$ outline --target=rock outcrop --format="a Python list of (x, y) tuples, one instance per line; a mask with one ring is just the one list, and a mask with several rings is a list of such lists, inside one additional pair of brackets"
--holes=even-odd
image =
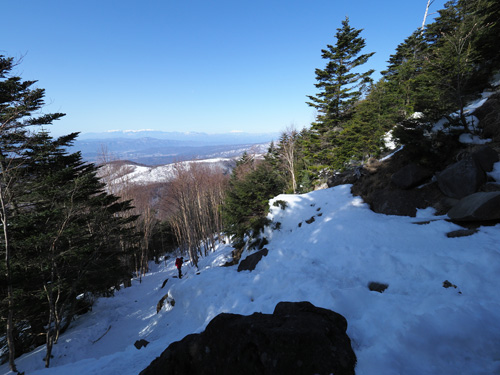
[(264, 249), (258, 251), (248, 256), (243, 260), (239, 263), (237, 271), (239, 272), (244, 270), (253, 271), (258, 263), (259, 263), (263, 256), (267, 256), (268, 252), (268, 249), (264, 248)]
[(330, 310), (316, 307), (308, 302), (279, 302), (272, 315), (257, 313), (247, 316), (223, 313), (217, 316), (209, 323), (204, 332), (186, 336), (183, 340), (173, 343), (139, 375), (193, 374), (216, 375), (232, 374), (244, 375), (267, 374), (271, 375), (308, 374), (322, 374), (353, 375), (356, 362), (356, 358), (351, 346), (350, 340), (346, 333), (347, 323), (344, 317)]
[[(329, 187), (347, 183), (352, 185), (351, 193), (362, 197), (374, 212), (392, 215), (415, 216), (418, 209), (433, 207), (437, 215), (444, 215), (450, 212), (449, 217), (455, 221), (467, 221), (500, 220), (497, 208), (492, 206), (497, 200), (485, 195), (474, 196), (478, 193), (500, 192), (500, 181), (492, 181), (492, 177), (487, 174), (493, 170), (493, 165), (500, 160), (500, 92), (496, 92), (480, 107), (473, 111), (479, 121), (474, 130), (484, 138), (488, 138), (488, 145), (463, 144), (458, 141), (459, 134), (451, 130), (431, 138), (426, 137), (398, 150), (389, 158), (363, 165), (333, 176), (328, 179)], [(491, 199), (490, 203), (484, 204), (483, 199)]]

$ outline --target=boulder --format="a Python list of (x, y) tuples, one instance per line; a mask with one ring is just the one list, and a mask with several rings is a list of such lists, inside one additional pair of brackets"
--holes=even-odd
[(248, 256), (242, 261), (240, 263), (237, 270), (238, 272), (246, 270), (251, 271), (253, 271), (258, 263), (259, 263), (263, 256), (267, 256), (268, 252), (268, 249), (264, 248), (264, 249), (258, 251)]
[(472, 194), (460, 200), (448, 213), (451, 220), (458, 221), (479, 221), (500, 220), (500, 192), (477, 192), (479, 193)]
[(280, 302), (272, 314), (255, 313), (249, 316), (224, 313), (215, 317), (202, 333), (189, 335), (180, 341), (173, 343), (139, 375), (199, 374), (210, 375), (236, 374), (240, 375), (271, 374), (276, 375), (287, 374), (322, 374), (353, 375), (356, 359), (350, 340), (346, 333), (347, 323), (344, 317), (330, 310), (316, 307), (308, 302)]
[(437, 179), (438, 185), (443, 194), (452, 198), (460, 199), (478, 191), (478, 188), (487, 181), (486, 173), (479, 167), (473, 157), (466, 157), (460, 161), (449, 166), (447, 168), (437, 175)]
[(414, 163), (410, 163), (393, 174), (391, 178), (392, 183), (396, 186), (402, 189), (409, 189), (417, 186), (421, 184), (432, 177), (432, 173), (428, 170)]
[(148, 347), (146, 346), (150, 343), (147, 340), (143, 339), (139, 340), (137, 340), (134, 344), (135, 348), (139, 350), (143, 347)]
[(371, 208), (374, 212), (389, 215), (409, 216), (416, 217), (417, 207), (422, 200), (421, 196), (418, 191), (412, 190), (378, 190), (372, 194)]
[(385, 283), (375, 282), (370, 282), (368, 285), (369, 290), (371, 291), (375, 291), (381, 293), (383, 293), (389, 286), (389, 285)]
[(479, 167), (485, 172), (491, 172), (495, 163), (499, 161), (499, 157), (497, 152), (488, 146), (482, 146), (471, 154), (471, 156)]

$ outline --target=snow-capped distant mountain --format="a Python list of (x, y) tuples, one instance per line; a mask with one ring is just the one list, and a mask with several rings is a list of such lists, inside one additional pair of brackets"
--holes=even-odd
[(279, 133), (256, 133), (240, 132), (218, 133), (192, 132), (167, 132), (147, 129), (141, 130), (120, 130), (96, 133), (83, 133), (78, 137), (82, 140), (107, 139), (123, 138), (130, 139), (151, 138), (175, 141), (194, 142), (206, 145), (240, 144), (253, 143), (265, 143), (279, 138)]
[(105, 151), (107, 159), (127, 160), (146, 165), (156, 165), (167, 164), (181, 160), (205, 159), (222, 157), (226, 158), (239, 157), (244, 151), (255, 153), (265, 153), (271, 141), (278, 138), (278, 134), (272, 133), (265, 134), (235, 133), (216, 134), (196, 133), (164, 132), (148, 130), (141, 131), (120, 131), (101, 133), (89, 133), (80, 135), (69, 151), (81, 151), (84, 159), (91, 162), (100, 162)]

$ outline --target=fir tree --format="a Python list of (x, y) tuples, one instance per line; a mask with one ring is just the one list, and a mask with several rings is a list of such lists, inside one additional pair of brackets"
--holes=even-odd
[(64, 116), (60, 113), (34, 116), (43, 105), (44, 90), (32, 88), (34, 81), (23, 81), (18, 77), (9, 76), (14, 60), (0, 56), (0, 217), (2, 226), (1, 249), (4, 261), (0, 263), (1, 278), (0, 299), (1, 324), (5, 331), (11, 370), (16, 371), (14, 359), (16, 355), (15, 349), (28, 350), (40, 344), (36, 338), (45, 332), (47, 347), (46, 367), (49, 365), (51, 348), (56, 341), (60, 332), (68, 326), (74, 313), (78, 293), (108, 293), (109, 288), (130, 273), (121, 260), (128, 256), (127, 245), (130, 232), (123, 229), (129, 219), (122, 219), (120, 214), (131, 207), (129, 202), (118, 203), (118, 198), (105, 193), (103, 184), (97, 176), (97, 168), (92, 164), (84, 164), (79, 153), (70, 154), (65, 150), (77, 136), (76, 132), (53, 140), (45, 131), (37, 132), (37, 125), (47, 125)]
[(233, 241), (236, 247), (243, 248), (247, 236), (249, 239), (256, 238), (267, 223), (268, 201), (273, 197), (283, 192), (285, 183), (281, 176), (268, 160), (258, 162), (254, 161), (250, 164), (250, 160), (248, 155), (244, 155), (239, 161), (237, 166), (230, 180), (230, 186), (225, 199), (222, 209), (226, 233), (233, 237)]
[(1, 266), (6, 287), (3, 301), (6, 313), (5, 319), (6, 335), (9, 357), (9, 365), (12, 371), (16, 373), (14, 335), (14, 289), (11, 263), (12, 253), (12, 243), (10, 237), (11, 228), (10, 223), (12, 217), (18, 209), (17, 198), (17, 188), (22, 185), (19, 176), (25, 164), (22, 152), (31, 139), (28, 130), (31, 125), (47, 125), (65, 115), (59, 113), (36, 116), (37, 111), (43, 106), (44, 89), (32, 88), (36, 81), (23, 81), (18, 77), (10, 74), (15, 65), (13, 58), (0, 55), (0, 172), (1, 176), (0, 185), (0, 219), (2, 227), (2, 238), (1, 236), (3, 261)]
[(319, 164), (325, 166), (333, 165), (333, 150), (337, 145), (336, 138), (345, 123), (352, 115), (354, 106), (361, 98), (371, 82), (370, 76), (374, 70), (359, 73), (357, 68), (364, 64), (375, 53), (361, 54), (366, 41), (360, 37), (361, 29), (354, 29), (349, 24), (349, 20), (347, 17), (342, 23), (342, 27), (337, 29), (335, 46), (327, 45), (327, 48), (322, 50), (322, 56), (327, 62), (325, 69), (316, 69), (316, 87), (321, 91), (315, 96), (308, 96), (311, 101), (306, 103), (318, 110), (317, 120), (311, 126), (312, 133), (308, 145), (308, 155)]

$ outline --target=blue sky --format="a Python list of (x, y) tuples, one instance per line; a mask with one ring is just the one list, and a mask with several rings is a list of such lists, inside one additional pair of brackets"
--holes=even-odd
[[(314, 121), (314, 110), (305, 104), (307, 95), (316, 94), (314, 69), (325, 67), (320, 52), (326, 45), (335, 43), (334, 35), (347, 15), (353, 27), (365, 29), (361, 34), (367, 41), (365, 52), (377, 52), (365, 67), (381, 71), (398, 44), (421, 25), (427, 0), (363, 0), (353, 1), (321, 0), (231, 0), (138, 1), (126, 0), (88, 0), (84, 1), (52, 0), (5, 0), (2, 5), (2, 21), (0, 25), (0, 54), (23, 59), (16, 71), (23, 79), (38, 80), (37, 86), (46, 89), (46, 112), (62, 112), (67, 114), (50, 128), (55, 136), (75, 131), (90, 132), (118, 129), (151, 129), (167, 131), (193, 131), (215, 133), (235, 131), (258, 132), (278, 132), (292, 124), (299, 129)], [(435, 0), (430, 11), (441, 9), (445, 0)]]

